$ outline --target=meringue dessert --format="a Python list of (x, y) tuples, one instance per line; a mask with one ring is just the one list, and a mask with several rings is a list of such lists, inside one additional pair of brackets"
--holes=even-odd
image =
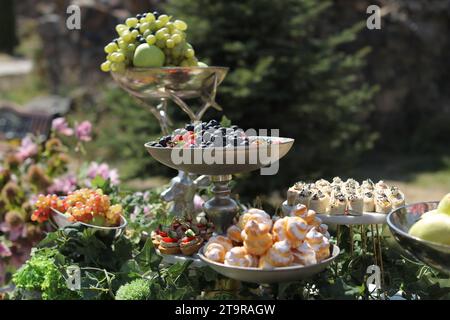
[(287, 204), (292, 207), (299, 204), (303, 204), (321, 214), (338, 215), (361, 215), (366, 212), (373, 212), (386, 214), (405, 205), (405, 195), (398, 187), (390, 186), (381, 180), (376, 183), (369, 179), (365, 180), (360, 183), (354, 179), (350, 178), (344, 181), (339, 177), (334, 177), (331, 182), (324, 179), (321, 179), (313, 183), (298, 182), (288, 189), (287, 196)]
[(315, 211), (307, 208), (305, 204), (297, 204), (289, 216), (273, 219), (265, 211), (258, 209), (249, 209), (236, 219), (234, 224), (227, 229), (226, 236), (214, 236), (205, 245), (203, 249), (204, 256), (210, 260), (230, 266), (252, 268), (271, 269), (290, 266), (307, 266), (318, 263), (330, 257), (330, 250), (331, 246), (329, 240), (330, 236), (327, 225), (322, 223), (321, 219), (317, 217)]

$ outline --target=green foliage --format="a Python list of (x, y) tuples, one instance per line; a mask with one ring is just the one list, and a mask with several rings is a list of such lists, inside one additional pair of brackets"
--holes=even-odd
[(147, 300), (150, 295), (150, 289), (149, 282), (144, 279), (136, 279), (131, 282), (120, 287), (117, 292), (115, 298), (117, 300)]
[(160, 192), (153, 190), (144, 192), (137, 192), (123, 197), (120, 204), (122, 205), (125, 214), (128, 221), (128, 231), (127, 236), (135, 243), (139, 243), (141, 240), (143, 232), (144, 233), (150, 234), (152, 230), (157, 229), (158, 225), (161, 224), (170, 223), (170, 219), (167, 215), (169, 203), (161, 201)]
[(266, 192), (291, 184), (302, 176), (332, 175), (338, 170), (352, 165), (359, 155), (371, 147), (374, 137), (367, 129), (366, 120), (370, 110), (370, 104), (375, 88), (363, 82), (362, 71), (369, 48), (350, 49), (358, 33), (363, 28), (361, 24), (338, 29), (326, 25), (327, 14), (333, 11), (332, 1), (298, 0), (234, 0), (223, 2), (208, 0), (199, 1), (189, 0), (169, 1), (165, 11), (184, 18), (191, 27), (189, 31), (190, 41), (194, 44), (199, 57), (210, 65), (228, 66), (231, 70), (218, 91), (218, 100), (227, 116), (242, 128), (280, 128), (280, 135), (296, 138), (296, 145), (280, 164), (280, 172), (274, 179), (255, 177), (239, 184), (240, 190), (246, 190), (246, 195), (254, 196), (258, 192)]
[(13, 281), (17, 287), (22, 290), (22, 295), (25, 296), (30, 293), (36, 292), (40, 293), (42, 299), (47, 300), (59, 300), (74, 299), (78, 298), (77, 293), (70, 291), (67, 287), (63, 274), (59, 268), (64, 265), (65, 257), (60, 254), (58, 250), (45, 248), (33, 252), (30, 259), (13, 276)]

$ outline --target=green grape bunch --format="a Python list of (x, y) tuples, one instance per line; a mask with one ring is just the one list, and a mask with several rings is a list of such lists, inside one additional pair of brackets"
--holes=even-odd
[(207, 66), (196, 58), (194, 49), (191, 44), (186, 41), (186, 31), (188, 27), (184, 21), (180, 20), (176, 20), (172, 21), (172, 16), (155, 12), (139, 14), (134, 17), (127, 18), (123, 24), (119, 24), (115, 27), (118, 37), (104, 47), (106, 55), (106, 61), (101, 64), (101, 70), (105, 72), (111, 71), (116, 72), (124, 71), (128, 67), (152, 67), (175, 66), (189, 67), (196, 66)]

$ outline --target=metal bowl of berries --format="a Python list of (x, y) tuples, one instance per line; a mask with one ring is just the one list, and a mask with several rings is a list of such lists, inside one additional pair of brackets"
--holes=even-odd
[(257, 136), (249, 136), (247, 145), (229, 145), (225, 146), (205, 145), (198, 145), (192, 144), (187, 147), (184, 146), (180, 147), (176, 146), (172, 147), (168, 145), (164, 146), (154, 142), (149, 142), (144, 145), (151, 156), (161, 163), (171, 168), (195, 174), (204, 175), (227, 175), (253, 171), (271, 165), (286, 155), (294, 143), (294, 139), (279, 137)]
[(229, 68), (212, 66), (210, 67), (172, 67), (150, 68), (141, 68), (131, 67), (119, 72), (111, 72), (113, 79), (124, 89), (134, 96), (142, 99), (149, 98), (158, 99), (165, 98), (169, 98), (174, 95), (182, 99), (198, 98), (203, 95), (211, 92), (224, 80)]
[(85, 227), (97, 230), (100, 233), (104, 235), (114, 235), (114, 237), (119, 237), (124, 231), (128, 223), (127, 219), (122, 215), (120, 215), (120, 221), (119, 225), (115, 226), (103, 226), (86, 223), (79, 221), (71, 221), (69, 215), (61, 212), (54, 208), (51, 208), (52, 212), (51, 217), (51, 221), (55, 224), (58, 229), (63, 229), (69, 226), (77, 224)]

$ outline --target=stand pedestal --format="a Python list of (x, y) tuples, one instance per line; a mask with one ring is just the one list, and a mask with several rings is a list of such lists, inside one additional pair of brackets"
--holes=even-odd
[(216, 176), (211, 176), (211, 180), (214, 185), (213, 189), (214, 197), (204, 204), (204, 209), (208, 217), (214, 224), (216, 228), (216, 232), (219, 234), (225, 233), (227, 229), (233, 222), (233, 218), (237, 215), (239, 208), (237, 204), (230, 196), (231, 190), (229, 187), (229, 183), (232, 179), (232, 175), (220, 175)]

